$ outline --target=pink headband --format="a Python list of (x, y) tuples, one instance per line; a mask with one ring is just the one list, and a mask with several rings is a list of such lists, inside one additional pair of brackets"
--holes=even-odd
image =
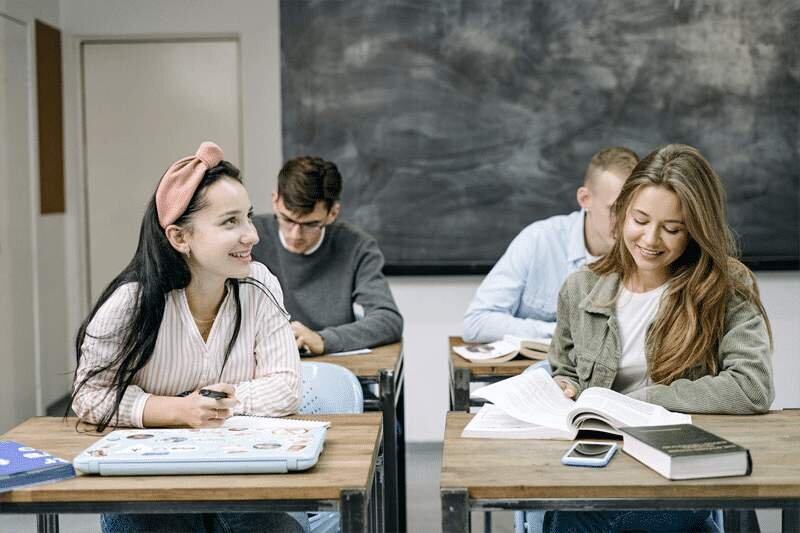
[(224, 157), (222, 149), (214, 143), (206, 141), (201, 144), (194, 156), (188, 156), (177, 161), (170, 166), (162, 177), (156, 192), (156, 205), (160, 226), (165, 229), (169, 225), (175, 222), (186, 209), (193, 195), (207, 170), (218, 165)]

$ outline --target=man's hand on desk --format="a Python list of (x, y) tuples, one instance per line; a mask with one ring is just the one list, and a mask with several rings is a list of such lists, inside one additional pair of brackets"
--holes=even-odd
[(319, 334), (313, 331), (300, 322), (294, 320), (291, 325), (298, 347), (302, 352), (305, 347), (309, 353), (317, 355), (325, 353), (324, 339)]

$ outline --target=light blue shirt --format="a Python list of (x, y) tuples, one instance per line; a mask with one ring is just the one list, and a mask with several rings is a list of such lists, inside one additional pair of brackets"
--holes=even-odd
[(583, 231), (584, 211), (580, 210), (567, 215), (560, 215), (532, 223), (523, 230), (511, 243), (506, 251), (480, 285), (465, 315), (463, 323), (463, 339), (468, 342), (488, 342), (502, 338), (506, 333), (522, 337), (552, 337), (556, 323), (556, 310), (559, 291), (567, 276), (585, 264), (587, 257)]

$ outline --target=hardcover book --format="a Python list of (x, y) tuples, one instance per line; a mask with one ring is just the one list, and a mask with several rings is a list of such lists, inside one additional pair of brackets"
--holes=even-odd
[(69, 462), (51, 455), (45, 452), (14, 441), (0, 441), (0, 493), (17, 488), (35, 484), (71, 478), (75, 476), (74, 468)]
[(687, 479), (749, 475), (752, 469), (751, 457), (748, 450), (724, 438), (691, 424), (676, 424), (663, 426), (625, 427), (619, 428), (623, 435), (624, 445), (623, 450), (636, 459), (654, 470), (666, 478), (676, 480)]

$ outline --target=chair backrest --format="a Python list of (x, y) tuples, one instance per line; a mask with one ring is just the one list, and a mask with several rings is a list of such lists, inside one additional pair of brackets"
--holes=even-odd
[(356, 376), (348, 369), (339, 365), (320, 362), (308, 362), (301, 362), (302, 389), (301, 405), (299, 409), (299, 414), (318, 414), (363, 413), (363, 394), (361, 385)]
[(552, 369), (547, 359), (544, 359), (533, 364), (526, 368), (524, 372), (532, 371), (538, 368), (544, 368), (548, 373), (552, 374)]

